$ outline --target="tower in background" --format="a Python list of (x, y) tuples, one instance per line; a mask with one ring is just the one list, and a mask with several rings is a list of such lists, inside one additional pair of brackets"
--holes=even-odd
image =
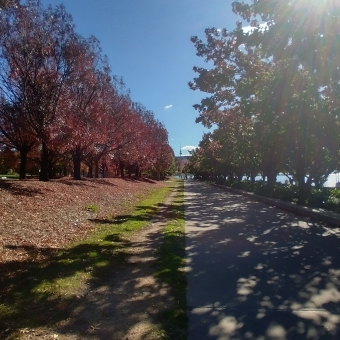
[(191, 156), (187, 155), (183, 156), (182, 153), (183, 155), (181, 145), (180, 143), (180, 149), (179, 155), (180, 156), (176, 157), (176, 161), (177, 160), (179, 164), (179, 170), (181, 173), (183, 169), (186, 164), (189, 160)]

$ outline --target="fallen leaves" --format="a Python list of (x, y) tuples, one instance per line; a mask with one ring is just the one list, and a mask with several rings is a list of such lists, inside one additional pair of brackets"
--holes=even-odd
[[(99, 179), (88, 179), (77, 181), (70, 178), (64, 178), (47, 182), (41, 182), (33, 180), (23, 181), (16, 181), (6, 180), (0, 181), (0, 263), (12, 261), (30, 261), (40, 258), (48, 250), (61, 248), (74, 241), (81, 239), (95, 227), (94, 223), (90, 221), (103, 219), (123, 213), (126, 208), (136, 201), (147, 191), (157, 186), (164, 186), (163, 182), (155, 182), (147, 180), (129, 180), (117, 178)], [(98, 207), (98, 209), (86, 209), (90, 205)]]

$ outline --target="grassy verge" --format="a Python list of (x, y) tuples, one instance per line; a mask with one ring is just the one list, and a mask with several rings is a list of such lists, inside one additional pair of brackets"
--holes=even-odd
[(65, 249), (54, 250), (45, 249), (45, 259), (38, 261), (30, 261), (14, 263), (7, 263), (0, 266), (0, 339), (16, 339), (19, 334), (19, 330), (41, 326), (52, 325), (68, 317), (70, 311), (81, 304), (82, 296), (88, 290), (104, 284), (111, 278), (106, 274), (115, 266), (123, 264), (126, 257), (125, 251), (129, 244), (129, 235), (147, 225), (150, 219), (158, 210), (159, 204), (163, 203), (174, 187), (174, 182), (169, 182), (168, 186), (156, 191), (152, 190), (133, 207), (125, 207), (125, 214), (112, 219), (96, 220), (96, 231), (83, 240)]
[(18, 179), (19, 177), (19, 175), (17, 174), (11, 175), (13, 174), (0, 174), (0, 179)]
[(169, 285), (173, 301), (172, 305), (161, 317), (159, 326), (162, 334), (162, 339), (172, 339), (185, 340), (187, 336), (186, 298), (186, 276), (184, 271), (185, 265), (185, 245), (184, 214), (184, 198), (183, 181), (177, 189), (176, 195), (171, 203), (169, 215), (169, 221), (164, 230), (164, 240), (162, 245), (159, 250), (159, 258), (156, 263), (156, 270), (154, 275), (161, 280)]

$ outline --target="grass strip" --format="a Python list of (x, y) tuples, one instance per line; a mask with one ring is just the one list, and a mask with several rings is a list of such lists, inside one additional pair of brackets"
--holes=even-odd
[(89, 289), (105, 284), (111, 278), (107, 274), (111, 268), (123, 264), (126, 257), (125, 251), (129, 246), (129, 235), (146, 226), (177, 183), (169, 181), (167, 186), (160, 189), (148, 191), (137, 203), (130, 206), (125, 206), (125, 214), (112, 218), (107, 218), (96, 221), (96, 230), (85, 239), (72, 245), (66, 249), (54, 251), (49, 250), (43, 260), (30, 262), (7, 263), (0, 266), (0, 339), (17, 339), (19, 329), (24, 329), (55, 324), (67, 317), (71, 309), (81, 304), (82, 295)]
[(159, 326), (162, 339), (172, 339), (185, 340), (187, 336), (186, 296), (186, 284), (187, 286), (185, 271), (185, 231), (184, 208), (184, 184), (182, 180), (177, 189), (176, 195), (171, 203), (168, 216), (169, 220), (163, 231), (164, 235), (164, 241), (158, 252), (159, 257), (155, 264), (157, 269), (154, 274), (157, 278), (169, 285), (171, 294), (173, 298), (173, 302), (170, 308), (161, 316)]
[(0, 179), (19, 179), (19, 175), (15, 174), (17, 175), (4, 174), (0, 174)]

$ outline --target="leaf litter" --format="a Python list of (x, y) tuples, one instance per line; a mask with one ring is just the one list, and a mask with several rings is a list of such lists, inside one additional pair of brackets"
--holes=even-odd
[[(107, 219), (123, 213), (132, 204), (142, 197), (148, 191), (156, 186), (163, 186), (164, 182), (157, 182), (146, 180), (135, 180), (116, 178), (94, 179), (86, 179), (78, 181), (65, 177), (60, 179), (43, 182), (36, 180), (17, 181), (11, 180), (0, 181), (0, 263), (16, 261), (29, 261), (41, 259), (45, 250), (65, 247), (72, 242), (82, 239), (95, 228), (94, 220)], [(86, 208), (89, 205), (96, 205), (99, 210), (93, 211)]]

